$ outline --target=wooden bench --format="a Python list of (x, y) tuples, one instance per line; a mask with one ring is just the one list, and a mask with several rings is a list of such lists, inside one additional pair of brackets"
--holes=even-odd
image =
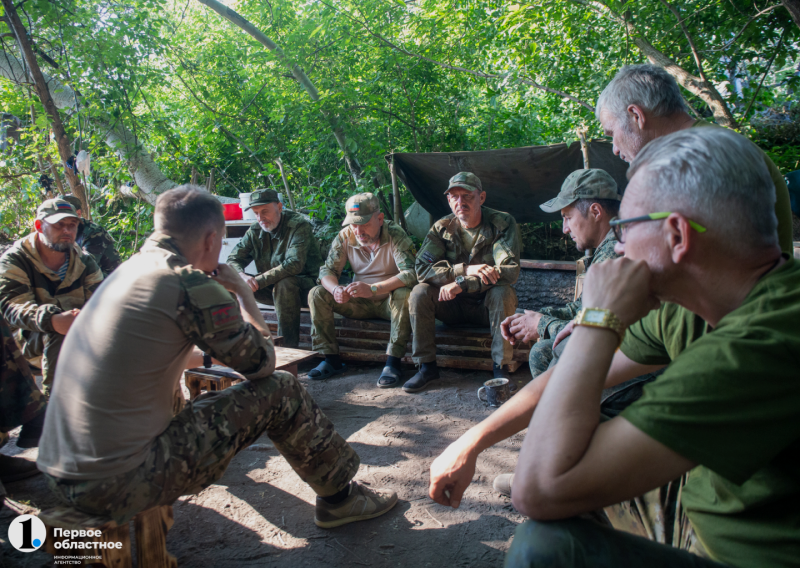
[[(90, 515), (66, 506), (60, 506), (40, 513), (39, 518), (46, 524), (47, 532), (45, 551), (56, 556), (86, 557), (80, 565), (101, 565), (107, 568), (133, 568), (132, 547), (129, 524), (119, 525), (110, 518)], [(177, 559), (166, 551), (166, 534), (174, 523), (172, 505), (154, 507), (140, 513), (133, 518), (137, 555), (136, 565), (140, 568), (177, 568)], [(82, 542), (121, 543), (121, 547), (97, 548), (73, 548), (65, 549), (55, 543)], [(55, 529), (93, 531), (101, 531), (100, 536), (80, 537), (55, 536)], [(99, 562), (93, 558), (101, 557)]]
[[(184, 372), (184, 378), (185, 384), (190, 393), (190, 399), (194, 400), (204, 390), (209, 392), (222, 390), (247, 379), (245, 377), (229, 368), (214, 364), (210, 369), (202, 367), (189, 369)], [(318, 356), (317, 352), (283, 347), (275, 347), (276, 361), (276, 370), (286, 370), (297, 377), (298, 371), (298, 364), (305, 361)]]

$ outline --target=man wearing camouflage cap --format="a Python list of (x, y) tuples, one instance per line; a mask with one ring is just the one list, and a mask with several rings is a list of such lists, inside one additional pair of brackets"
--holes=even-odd
[(62, 197), (71, 204), (80, 218), (76, 240), (76, 244), (81, 247), (84, 253), (93, 257), (102, 271), (105, 278), (122, 262), (111, 235), (100, 225), (85, 218), (82, 209), (82, 204), (79, 198), (70, 194)]
[(503, 366), (511, 362), (512, 346), (502, 338), (500, 323), (515, 311), (518, 299), (512, 286), (519, 277), (521, 239), (515, 219), (509, 214), (482, 207), (486, 197), (480, 179), (471, 172), (460, 172), (451, 178), (445, 194), (453, 213), (437, 221), (430, 230), (416, 258), (416, 270), (419, 283), (412, 292), (409, 304), (413, 333), (413, 356), (420, 369), (403, 387), (406, 392), (422, 391), (430, 381), (439, 378), (436, 362), (435, 323), (437, 319), (447, 324), (471, 323), (490, 327), (493, 337), (491, 350), (495, 377), (507, 376)]
[[(301, 306), (305, 305), (308, 292), (314, 285), (322, 261), (318, 245), (310, 223), (302, 216), (294, 211), (284, 210), (277, 193), (270, 189), (262, 189), (252, 193), (248, 209), (252, 209), (258, 220), (254, 223), (228, 256), (227, 263), (238, 272), (255, 294), (257, 301), (274, 306), (278, 320), (278, 335), (283, 336), (283, 346), (295, 348), (299, 345)], [(257, 275), (249, 275), (244, 271), (251, 261), (255, 262)]]
[[(325, 264), (320, 271), (320, 285), (311, 290), (309, 296), (312, 324), (312, 348), (325, 355), (325, 360), (307, 375), (313, 379), (323, 379), (342, 372), (346, 368), (340, 358), (334, 323), (334, 312), (354, 319), (380, 318), (392, 321), (386, 363), (377, 384), (382, 388), (396, 386), (402, 377), (400, 362), (405, 353), (411, 330), (408, 308), (408, 299), (412, 288), (417, 281), (411, 240), (403, 229), (392, 221), (385, 221), (376, 196), (371, 193), (363, 193), (348, 198), (345, 207), (347, 214), (343, 222), (344, 228), (333, 241)], [(346, 285), (338, 283), (348, 262), (354, 274), (352, 283)]]
[(80, 218), (70, 203), (59, 198), (44, 201), (37, 210), (34, 232), (16, 242), (0, 259), (0, 312), (14, 332), (25, 358), (42, 368), (44, 393), (48, 394), (52, 387), (56, 364), (65, 335), (81, 309), (103, 280), (103, 275), (93, 257), (84, 253), (75, 243)]

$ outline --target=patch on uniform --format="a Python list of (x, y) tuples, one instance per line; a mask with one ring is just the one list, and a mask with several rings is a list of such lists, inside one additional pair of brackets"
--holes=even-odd
[(218, 307), (211, 309), (212, 324), (216, 328), (222, 327), (231, 323), (237, 320), (238, 314), (235, 304)]
[(348, 208), (348, 212), (359, 212), (360, 210), (360, 204), (358, 203), (354, 203)]
[(436, 260), (434, 256), (429, 251), (425, 251), (422, 255), (422, 259), (427, 262), (430, 263), (434, 263)]

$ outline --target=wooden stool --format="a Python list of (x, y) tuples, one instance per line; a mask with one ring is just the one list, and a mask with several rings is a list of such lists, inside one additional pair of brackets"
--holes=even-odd
[[(81, 565), (101, 565), (107, 568), (133, 568), (129, 524), (119, 525), (108, 517), (92, 516), (66, 506), (60, 506), (40, 513), (39, 517), (47, 527), (45, 546), (47, 552), (56, 556), (89, 557), (101, 557), (100, 562), (90, 559), (84, 560)], [(166, 551), (166, 534), (174, 523), (172, 505), (153, 507), (136, 515), (133, 520), (135, 527), (135, 539), (137, 550), (137, 567), (142, 568), (177, 568), (177, 559)], [(68, 548), (56, 547), (56, 543), (81, 542), (121, 543), (121, 547), (96, 548)], [(55, 535), (55, 529), (75, 531), (100, 531), (100, 536), (75, 536)]]
[[(208, 369), (203, 367), (188, 369), (184, 372), (184, 381), (190, 392), (190, 397), (193, 401), (203, 390), (211, 392), (225, 389), (246, 379), (240, 374), (227, 367), (214, 365)], [(317, 352), (311, 351), (281, 347), (275, 347), (276, 361), (276, 370), (285, 370), (296, 376), (298, 371), (298, 364), (307, 360), (318, 356)]]

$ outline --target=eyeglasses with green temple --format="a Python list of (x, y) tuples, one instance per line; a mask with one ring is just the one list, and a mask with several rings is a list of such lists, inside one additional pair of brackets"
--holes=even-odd
[[(666, 218), (674, 212), (666, 211), (668, 212), (659, 212), (637, 217), (625, 219), (621, 219), (613, 218), (609, 223), (618, 242), (624, 243), (624, 236), (626, 231), (625, 227), (633, 223), (661, 220)], [(690, 226), (699, 233), (704, 233), (707, 229), (701, 225), (691, 220), (687, 220)]]

